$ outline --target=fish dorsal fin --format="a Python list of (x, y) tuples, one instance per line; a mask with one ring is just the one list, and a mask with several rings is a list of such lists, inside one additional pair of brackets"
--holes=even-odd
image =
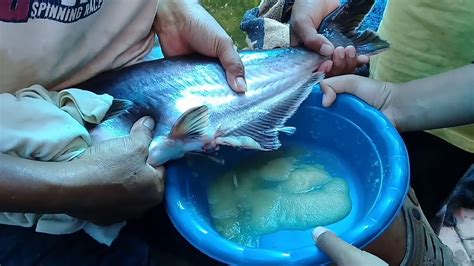
[(174, 125), (170, 133), (169, 137), (175, 139), (196, 138), (201, 136), (205, 134), (205, 131), (209, 124), (209, 116), (208, 107), (204, 105), (195, 107), (188, 110), (182, 114)]
[(352, 45), (355, 47), (358, 54), (370, 55), (379, 53), (389, 48), (389, 44), (385, 41), (378, 37), (376, 33), (370, 30), (366, 30), (362, 32), (357, 31), (358, 27), (372, 8), (375, 0), (349, 0), (347, 3), (340, 6), (326, 17), (321, 24), (318, 31), (326, 37), (333, 43), (335, 47), (342, 46)]
[[(308, 96), (312, 90), (314, 85), (320, 82), (324, 78), (324, 74), (320, 72), (317, 72), (307, 81), (299, 87), (284, 101), (267, 112), (264, 113), (248, 123), (244, 126), (231, 131), (222, 138), (222, 144), (227, 145), (239, 145), (239, 137), (243, 137), (242, 141), (248, 137), (255, 141), (260, 147), (257, 149), (264, 150), (275, 150), (279, 148), (281, 144), (278, 138), (279, 132), (290, 134), (294, 133), (295, 128), (284, 126), (285, 122), (294, 114), (300, 105)], [(255, 149), (255, 146), (250, 147)]]

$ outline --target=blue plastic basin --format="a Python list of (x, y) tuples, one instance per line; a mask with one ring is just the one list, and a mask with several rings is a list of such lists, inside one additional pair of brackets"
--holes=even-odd
[[(332, 108), (322, 108), (321, 103), (321, 94), (318, 87), (302, 105), (294, 116), (287, 122), (287, 126), (294, 126), (298, 129), (293, 136), (280, 136), (283, 146), (288, 145), (301, 144), (310, 149), (329, 172), (335, 173), (348, 181), (353, 205), (352, 210), (348, 216), (339, 222), (326, 226), (346, 241), (360, 248), (368, 244), (383, 232), (391, 222), (402, 205), (409, 187), (409, 165), (407, 152), (404, 144), (398, 133), (381, 113), (355, 97), (348, 95), (340, 95)], [(211, 180), (217, 177), (255, 152), (225, 148), (218, 153), (227, 161), (224, 167), (204, 159), (182, 159), (169, 164), (167, 173), (166, 200), (168, 214), (178, 231), (194, 246), (207, 255), (227, 264), (268, 265), (309, 264), (319, 264), (328, 262), (329, 258), (314, 245), (311, 236), (311, 227), (303, 231), (281, 231), (261, 237), (259, 248), (248, 248), (225, 239), (214, 230), (210, 217), (207, 199), (207, 189)]]

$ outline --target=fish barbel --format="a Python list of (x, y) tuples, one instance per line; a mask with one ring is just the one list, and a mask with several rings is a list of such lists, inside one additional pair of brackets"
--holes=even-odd
[[(245, 68), (247, 90), (244, 94), (233, 92), (227, 83), (225, 72), (217, 59), (194, 55), (190, 56), (169, 58), (141, 63), (115, 71), (105, 72), (75, 87), (111, 95), (116, 99), (110, 111), (108, 119), (91, 129), (90, 133), (94, 143), (108, 139), (128, 135), (133, 123), (141, 117), (147, 115), (153, 117), (156, 122), (153, 139), (149, 149), (148, 161), (151, 165), (156, 166), (181, 157), (188, 152), (206, 152), (222, 145), (267, 151), (278, 149), (281, 145), (278, 136), (280, 132), (291, 134), (296, 129), (284, 125), (311, 92), (312, 88), (324, 78), (323, 74), (316, 71), (323, 61), (330, 59), (304, 48), (282, 48), (269, 50), (248, 50), (239, 52)], [(356, 32), (356, 28), (371, 8), (374, 1), (352, 0), (337, 9), (325, 18), (319, 31), (337, 46), (354, 45), (358, 54), (373, 55), (389, 48), (388, 43), (382, 40), (372, 31)]]

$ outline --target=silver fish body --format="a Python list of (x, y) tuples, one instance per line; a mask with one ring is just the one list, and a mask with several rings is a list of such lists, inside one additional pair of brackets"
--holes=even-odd
[[(150, 148), (150, 163), (157, 165), (182, 156), (189, 151), (204, 151), (214, 148), (218, 145), (225, 145), (264, 150), (273, 150), (279, 148), (278, 131), (292, 131), (292, 129), (284, 126), (284, 122), (294, 113), (299, 105), (309, 94), (313, 86), (323, 78), (322, 73), (313, 73), (326, 58), (303, 48), (285, 48), (271, 50), (241, 51), (240, 55), (245, 67), (247, 90), (244, 94), (233, 92), (227, 83), (224, 70), (217, 60), (200, 56), (165, 59), (142, 63), (121, 70), (105, 73), (77, 87), (89, 89), (97, 93), (107, 93), (118, 99), (125, 99), (135, 103), (126, 113), (110, 118), (91, 130), (91, 135), (95, 143), (111, 138), (128, 135), (131, 127), (136, 120), (145, 115), (151, 115), (156, 121), (155, 135)], [(207, 120), (199, 135), (177, 138), (170, 136), (173, 127), (186, 111), (206, 105)]]
[[(262, 150), (275, 150), (281, 146), (278, 136), (280, 132), (291, 133), (296, 129), (284, 125), (310, 93), (315, 84), (323, 79), (323, 75), (315, 72), (326, 58), (316, 53), (303, 48), (279, 48), (281, 49), (243, 51), (239, 52), (244, 65), (247, 85), (247, 91), (244, 95), (233, 92), (227, 83), (225, 73), (218, 60), (200, 56), (178, 57), (140, 63), (120, 70), (103, 73), (75, 87), (112, 95), (116, 99), (115, 103), (133, 103), (123, 112), (118, 112), (113, 105), (110, 113), (119, 115), (112, 116), (90, 131), (94, 143), (107, 139), (128, 135), (133, 123), (141, 117), (147, 115), (152, 116), (156, 120), (156, 125), (148, 161), (151, 165), (160, 165), (170, 160), (179, 158), (188, 152), (203, 152), (214, 149), (221, 145)], [(357, 32), (356, 30), (361, 21), (373, 6), (374, 0), (351, 0), (335, 10), (322, 21), (319, 31), (323, 34), (335, 45), (353, 45), (358, 54), (373, 55), (388, 49), (389, 44), (371, 31)]]

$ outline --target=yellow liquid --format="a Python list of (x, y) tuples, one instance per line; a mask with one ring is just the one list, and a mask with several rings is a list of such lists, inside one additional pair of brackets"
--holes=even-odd
[(261, 235), (268, 234), (282, 230), (305, 230), (317, 226), (322, 226), (334, 223), (344, 218), (350, 213), (352, 206), (348, 184), (344, 179), (332, 176), (320, 165), (311, 165), (303, 163), (305, 154), (294, 152), (284, 153), (263, 154), (263, 158), (250, 158), (248, 162), (255, 162), (241, 165), (236, 169), (232, 169), (212, 183), (208, 193), (209, 206), (214, 226), (219, 233), (228, 239), (249, 247), (258, 247), (258, 240)]

